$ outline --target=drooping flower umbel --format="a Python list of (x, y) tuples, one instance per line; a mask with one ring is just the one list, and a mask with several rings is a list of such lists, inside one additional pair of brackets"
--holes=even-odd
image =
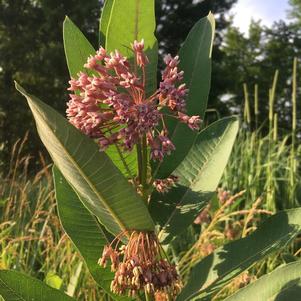
[(101, 47), (94, 56), (90, 56), (84, 67), (93, 75), (82, 72), (78, 74), (78, 79), (71, 78), (69, 90), (73, 92), (67, 105), (67, 116), (70, 122), (84, 133), (97, 140), (102, 150), (112, 144), (118, 144), (125, 150), (130, 151), (144, 136), (150, 148), (150, 155), (153, 160), (163, 160), (164, 155), (168, 154), (176, 148), (168, 136), (168, 131), (163, 118), (176, 118), (180, 121), (187, 124), (193, 130), (199, 129), (200, 121), (199, 116), (189, 116), (185, 114), (185, 97), (188, 91), (185, 84), (180, 84), (183, 78), (183, 71), (178, 70), (179, 59), (176, 55), (173, 59), (169, 54), (165, 58), (166, 67), (162, 74), (162, 80), (157, 90), (151, 96), (146, 93), (147, 79), (145, 67), (149, 62), (144, 50), (144, 40), (140, 42), (134, 41), (132, 47), (135, 57), (135, 64), (131, 66), (128, 60), (116, 50), (109, 54)]
[(98, 263), (104, 268), (109, 259), (111, 262), (111, 270), (115, 272), (115, 276), (111, 284), (111, 289), (114, 293), (123, 295), (127, 294), (131, 297), (135, 297), (141, 291), (156, 296), (165, 295), (167, 300), (169, 299), (174, 300), (175, 296), (180, 292), (182, 285), (177, 272), (175, 266), (162, 256), (163, 251), (155, 234), (151, 232), (143, 232), (133, 231), (130, 236), (128, 244), (118, 252), (118, 246), (121, 241), (116, 238), (117, 242), (114, 247), (115, 241), (104, 248), (102, 256)]

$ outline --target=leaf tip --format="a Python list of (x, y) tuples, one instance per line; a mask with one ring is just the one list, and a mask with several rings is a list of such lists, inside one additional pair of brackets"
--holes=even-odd
[(25, 90), (19, 85), (17, 81), (14, 81), (15, 87), (17, 91), (18, 91), (23, 95), (25, 95)]
[(70, 18), (66, 15), (65, 14), (64, 22), (62, 23), (66, 24), (65, 23), (70, 21)]

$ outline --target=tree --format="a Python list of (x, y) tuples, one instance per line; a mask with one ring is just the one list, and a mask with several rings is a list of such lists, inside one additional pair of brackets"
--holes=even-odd
[(68, 72), (65, 64), (62, 37), (62, 22), (66, 14), (70, 16), (87, 34), (90, 40), (96, 45), (97, 19), (99, 12), (99, 4), (97, 0), (88, 1), (85, 5), (81, 5), (80, 1), (70, 0), (63, 1), (55, 0), (1, 0), (0, 6), (0, 109), (3, 113), (0, 123), (0, 140), (3, 145), (3, 149), (0, 153), (0, 163), (7, 165), (12, 147), (17, 139), (24, 136), (25, 132), (29, 129), (31, 142), (26, 150), (36, 157), (41, 147), (33, 131), (32, 120), (24, 103), (15, 90), (13, 80), (17, 80), (38, 95), (43, 95), (46, 100), (63, 112), (67, 98), (66, 85), (68, 81)]
[[(237, 108), (241, 108), (244, 102), (243, 83), (247, 83), (249, 90), (250, 99), (253, 99), (255, 83), (259, 86), (259, 105), (260, 110), (259, 123), (266, 121), (268, 115), (269, 105), (268, 97), (275, 71), (279, 69), (279, 75), (276, 92), (275, 110), (278, 114), (280, 125), (283, 129), (289, 129), (291, 122), (291, 82), (293, 61), (294, 57), (299, 57), (301, 53), (301, 40), (300, 36), (301, 30), (296, 24), (288, 24), (283, 21), (275, 22), (271, 28), (263, 27), (257, 22), (252, 21), (247, 38), (235, 27), (230, 27), (227, 31), (222, 51), (225, 55), (225, 59), (222, 66), (222, 72), (227, 79), (227, 88), (224, 93), (232, 96), (228, 105)], [(254, 106), (251, 101), (251, 111), (254, 112)]]
[(295, 22), (300, 24), (301, 22), (301, 1), (299, 0), (289, 0), (289, 5), (290, 3), (291, 9), (289, 11), (288, 16)]
[(226, 17), (227, 13), (230, 9), (238, 0), (205, 0), (201, 1), (185, 0), (157, 0), (156, 5), (156, 15), (158, 27), (157, 30), (157, 37), (160, 42), (161, 49), (166, 53), (176, 54), (179, 47), (183, 42), (189, 31), (198, 20), (206, 15), (211, 11), (216, 15), (217, 21), (217, 36), (215, 39), (215, 44), (220, 45), (222, 38), (221, 32), (229, 23)]

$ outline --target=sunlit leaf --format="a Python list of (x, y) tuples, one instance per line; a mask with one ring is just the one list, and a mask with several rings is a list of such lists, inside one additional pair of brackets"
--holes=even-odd
[[(197, 22), (194, 26), (187, 37), (179, 53), (181, 62), (180, 69), (184, 71), (184, 81), (189, 89), (189, 93), (187, 99), (187, 115), (200, 115), (203, 119), (207, 104), (208, 96), (210, 88), (211, 76), (211, 58), (213, 39), (215, 28), (215, 23), (213, 15), (211, 13), (206, 17)], [(191, 130), (184, 124), (179, 122), (173, 118), (167, 119), (167, 126), (169, 131), (169, 135), (176, 148), (176, 150), (166, 157), (163, 162), (153, 166), (154, 178), (167, 178), (186, 156), (194, 142), (198, 133)]]
[[(255, 232), (245, 238), (229, 243), (219, 248), (196, 264), (192, 269), (187, 283), (180, 295), (178, 296), (177, 301), (192, 300), (211, 300), (212, 295), (219, 289), (225, 286), (229, 281), (260, 260), (273, 253), (280, 250), (288, 245), (301, 231), (301, 208), (297, 208), (279, 212), (266, 220)], [(259, 300), (267, 300), (265, 299), (256, 299)]]
[(256, 281), (247, 286), (239, 291), (233, 295), (225, 299), (225, 301), (256, 301), (260, 300), (277, 301), (300, 301), (301, 293), (301, 261), (297, 261), (278, 268), (269, 274), (263, 276)]
[(167, 243), (175, 236), (180, 233), (193, 223), (195, 218), (203, 207), (209, 201), (216, 189), (228, 160), (238, 131), (238, 121), (236, 117), (229, 117), (220, 120), (212, 124), (204, 130), (200, 132), (193, 146), (185, 158), (173, 173), (179, 180), (176, 187), (166, 194), (160, 194), (156, 192), (152, 195), (150, 210), (153, 217), (163, 228), (160, 234), (161, 239), (163, 243)]
[(130, 0), (126, 1), (122, 0), (114, 0), (110, 9), (111, 12), (109, 21), (106, 22), (106, 49), (109, 51), (113, 51), (117, 49), (124, 55), (130, 59), (135, 55), (131, 49), (131, 44), (136, 40), (144, 39), (145, 45), (145, 50), (150, 62), (150, 63), (146, 68), (146, 78), (147, 76), (146, 86), (147, 94), (150, 94), (156, 90), (157, 66), (158, 56), (158, 47), (156, 38), (154, 34), (156, 25), (155, 22), (155, 5), (154, 0)]
[(70, 76), (76, 78), (78, 73), (81, 71), (85, 71), (86, 73), (90, 73), (90, 71), (84, 68), (84, 64), (87, 62), (87, 58), (91, 55), (95, 55), (95, 50), (94, 48), (79, 29), (70, 19), (71, 18), (66, 17), (63, 24), (63, 35), (65, 54)]
[(58, 289), (60, 289), (62, 285), (63, 281), (63, 279), (54, 272), (48, 272), (46, 275), (45, 279), (45, 283), (53, 288)]
[(111, 11), (114, 1), (115, 0), (105, 0), (104, 4), (102, 8), (100, 20), (99, 29), (99, 41), (101, 46), (105, 47), (105, 45), (107, 30), (110, 19)]

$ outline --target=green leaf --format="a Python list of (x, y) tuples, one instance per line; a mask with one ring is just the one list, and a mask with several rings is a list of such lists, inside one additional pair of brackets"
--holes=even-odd
[(94, 48), (75, 24), (67, 17), (66, 17), (63, 24), (63, 35), (65, 54), (70, 76), (76, 78), (78, 73), (81, 71), (85, 72), (89, 74), (92, 72), (83, 67), (86, 62), (87, 62), (87, 58), (91, 55), (95, 55), (95, 50)]
[(213, 195), (219, 182), (230, 155), (238, 129), (238, 121), (236, 117), (227, 117), (212, 124), (204, 130), (200, 132), (193, 146), (185, 158), (173, 173), (173, 174), (179, 178), (178, 185), (167, 194), (160, 194), (156, 192), (153, 193), (150, 205), (150, 212), (155, 221), (163, 226), (160, 236), (163, 243), (169, 243), (172, 238), (187, 228), (193, 221), (200, 211)]
[(41, 281), (30, 277), (18, 272), (14, 271), (4, 270), (0, 270), (0, 295), (7, 301), (18, 301), (16, 300), (25, 301), (75, 301), (75, 300), (62, 292), (51, 287), (47, 285)]
[(99, 33), (99, 37), (100, 45), (101, 45), (104, 47), (105, 47), (106, 37), (107, 30), (110, 18), (112, 8), (114, 1), (115, 0), (106, 0), (103, 6), (100, 19)]
[(83, 203), (92, 214), (96, 216), (99, 220), (109, 231), (115, 235), (127, 230), (154, 230), (154, 225), (144, 202), (105, 153), (99, 151), (97, 144), (91, 139), (83, 134), (73, 126), (62, 116), (50, 107), (36, 98), (26, 93), (17, 83), (16, 85), (17, 90), (21, 92), (26, 98), (34, 116), (39, 134), (41, 139), (51, 156), (55, 164), (60, 170), (66, 179), (72, 186), (80, 196)]
[[(134, 57), (131, 48), (131, 44), (136, 40), (144, 39), (145, 43), (145, 50), (150, 62), (146, 68), (146, 78), (147, 76), (146, 87), (147, 95), (152, 94), (156, 89), (158, 53), (158, 45), (154, 34), (155, 28), (155, 9), (154, 0), (147, 0), (143, 1), (137, 0), (107, 0), (103, 9), (100, 30), (103, 42), (105, 36), (106, 47), (107, 51), (113, 51), (117, 49), (131, 61)], [(137, 169), (137, 155), (135, 151), (124, 153), (119, 149), (115, 150), (116, 146), (111, 146), (107, 151), (109, 156), (124, 174), (133, 179)]]
[[(92, 76), (93, 71), (84, 68), (84, 64), (86, 63), (89, 56), (95, 54), (95, 50), (83, 34), (73, 22), (67, 17), (66, 18), (63, 26), (64, 44), (66, 59), (69, 71), (71, 77), (77, 77), (77, 74), (81, 71), (86, 73)], [(137, 168), (136, 160), (136, 156), (135, 152), (124, 154), (117, 145), (112, 145), (107, 149), (106, 153), (114, 163), (121, 172), (127, 177), (133, 179)], [(110, 5), (110, 1), (108, 1), (107, 6), (104, 7), (104, 13), (106, 13), (109, 5)]]
[(64, 280), (60, 277), (54, 272), (48, 272), (45, 278), (45, 283), (51, 287), (56, 289), (60, 289), (62, 285), (63, 281)]
[(155, 22), (155, 5), (154, 0), (126, 0), (128, 1), (120, 0), (114, 0), (112, 4), (109, 3), (111, 13), (109, 21), (107, 22), (106, 31), (106, 49), (109, 51), (113, 51), (117, 49), (124, 55), (130, 59), (132, 59), (134, 55), (130, 45), (136, 40), (144, 39), (146, 56), (148, 56), (150, 63), (146, 67), (146, 75), (147, 79), (146, 84), (146, 89), (148, 96), (156, 90), (157, 67), (158, 55), (158, 44), (154, 34), (156, 25)]
[[(200, 115), (203, 119), (207, 104), (208, 96), (210, 88), (211, 76), (211, 58), (213, 39), (215, 28), (215, 23), (213, 15), (211, 13), (206, 17), (197, 22), (190, 32), (179, 53), (180, 59), (180, 69), (184, 71), (184, 81), (189, 89), (189, 93), (187, 99), (187, 115)], [(185, 157), (196, 139), (197, 132), (191, 130), (184, 124), (179, 122), (173, 118), (167, 119), (167, 127), (170, 134), (169, 136), (177, 149), (169, 156), (164, 158), (163, 162), (153, 166), (153, 173), (155, 178), (167, 178)]]
[(134, 180), (135, 177), (137, 172), (138, 165), (137, 156), (135, 151), (127, 152), (123, 150), (120, 146), (113, 144), (115, 145), (110, 145), (106, 150), (105, 152), (110, 158), (114, 163), (117, 168), (124, 174), (124, 176), (130, 179)]
[[(177, 299), (177, 301), (192, 300), (210, 300), (211, 296), (219, 289), (225, 286), (229, 281), (260, 260), (273, 253), (280, 250), (288, 245), (301, 231), (301, 207), (280, 212), (267, 219), (255, 232), (245, 238), (237, 240), (219, 248), (199, 262), (192, 269), (188, 281), (186, 285)], [(267, 300), (265, 299), (256, 299), (259, 300)]]
[(301, 297), (301, 261), (291, 263), (284, 266), (280, 267), (269, 274), (263, 276), (259, 279), (251, 284), (240, 290), (236, 293), (226, 299), (225, 301), (256, 301), (260, 300), (277, 301), (300, 301)]
[(114, 299), (125, 300), (129, 298), (115, 296), (110, 290), (110, 284), (115, 275), (111, 272), (110, 267), (102, 268), (98, 265), (98, 261), (102, 253), (104, 246), (109, 243), (109, 237), (103, 230), (97, 221), (97, 220), (86, 208), (81, 202), (77, 195), (58, 169), (55, 165), (53, 169), (53, 174), (58, 211), (60, 220), (65, 231), (82, 256), (94, 280), (109, 294), (114, 296)]

